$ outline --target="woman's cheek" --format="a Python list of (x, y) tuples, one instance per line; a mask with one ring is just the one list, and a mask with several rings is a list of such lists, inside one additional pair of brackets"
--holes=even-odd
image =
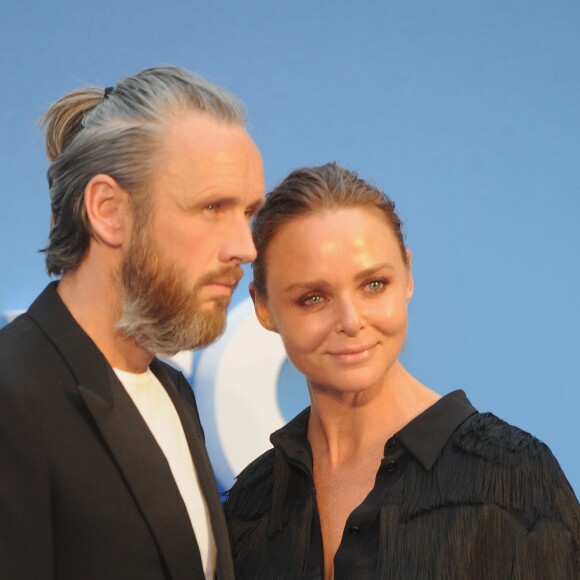
[(375, 312), (375, 319), (379, 324), (380, 327), (388, 334), (399, 331), (407, 325), (407, 304), (405, 301), (393, 300), (389, 300), (386, 304), (382, 304)]

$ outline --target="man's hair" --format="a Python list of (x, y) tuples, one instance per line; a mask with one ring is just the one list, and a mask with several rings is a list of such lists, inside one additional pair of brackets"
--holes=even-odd
[(376, 187), (359, 177), (357, 173), (346, 169), (332, 162), (321, 166), (296, 169), (266, 195), (265, 203), (255, 216), (252, 226), (253, 239), (257, 252), (257, 258), (252, 264), (253, 275), (255, 288), (260, 295), (266, 296), (266, 275), (267, 249), (278, 231), (286, 224), (300, 217), (326, 210), (335, 210), (349, 208), (368, 208), (379, 213), (385, 220), (385, 226), (390, 228), (395, 236), (404, 263), (408, 265), (408, 259), (402, 231), (402, 222), (396, 212), (394, 203), (389, 197)]
[(51, 225), (48, 245), (44, 250), (48, 275), (58, 275), (76, 269), (88, 250), (91, 231), (84, 204), (85, 188), (92, 177), (99, 174), (109, 175), (124, 189), (130, 193), (133, 207), (142, 210), (148, 200), (148, 184), (156, 168), (155, 157), (159, 149), (164, 127), (187, 111), (197, 111), (229, 124), (245, 126), (245, 112), (240, 103), (228, 92), (182, 69), (174, 67), (159, 67), (146, 70), (122, 80), (114, 87), (105, 89), (92, 87), (73, 91), (59, 99), (47, 111), (41, 120), (46, 136), (46, 151), (51, 164), (48, 171), (51, 205)]

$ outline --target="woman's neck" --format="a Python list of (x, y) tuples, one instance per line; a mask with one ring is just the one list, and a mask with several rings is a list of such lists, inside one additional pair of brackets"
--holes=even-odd
[(332, 465), (337, 466), (356, 457), (363, 451), (368, 454), (381, 456), (385, 442), (409, 422), (439, 399), (439, 395), (429, 389), (414, 378), (397, 362), (390, 375), (389, 382), (363, 392), (337, 392), (330, 389), (309, 385), (312, 407), (308, 429), (308, 437), (315, 461), (324, 461)]

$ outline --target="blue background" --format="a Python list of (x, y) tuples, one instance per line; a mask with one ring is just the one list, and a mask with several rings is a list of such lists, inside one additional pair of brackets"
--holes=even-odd
[[(39, 249), (46, 243), (49, 215), (43, 144), (35, 123), (48, 105), (67, 91), (85, 85), (106, 86), (145, 67), (163, 64), (180, 65), (232, 90), (248, 107), (251, 132), (263, 153), (268, 185), (273, 185), (294, 167), (337, 160), (384, 188), (393, 198), (406, 225), (407, 241), (414, 254), (415, 295), (412, 302), (409, 340), (402, 361), (420, 380), (442, 393), (463, 387), (479, 410), (490, 410), (548, 442), (577, 491), (580, 487), (579, 442), (580, 325), (580, 4), (577, 0), (365, 1), (255, 1), (239, 2), (180, 0), (169, 2), (142, 0), (87, 2), (79, 0), (5, 2), (0, 10), (0, 199), (0, 312), (27, 307), (47, 281)], [(235, 302), (246, 295), (242, 284)]]

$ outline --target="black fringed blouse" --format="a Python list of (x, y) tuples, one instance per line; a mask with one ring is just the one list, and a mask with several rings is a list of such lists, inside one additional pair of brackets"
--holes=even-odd
[[(374, 488), (361, 505), (350, 514), (335, 560), (335, 580), (375, 579), (546, 579), (563, 580), (580, 578), (580, 506), (559, 465), (547, 447), (532, 436), (488, 414), (479, 414), (460, 390), (447, 395), (408, 424), (385, 444), (385, 455), (378, 472)], [(322, 543), (312, 476), (312, 459), (306, 436), (309, 414), (308, 408), (270, 438), (274, 447), (248, 466), (237, 479), (225, 505), (238, 580), (323, 579)]]

